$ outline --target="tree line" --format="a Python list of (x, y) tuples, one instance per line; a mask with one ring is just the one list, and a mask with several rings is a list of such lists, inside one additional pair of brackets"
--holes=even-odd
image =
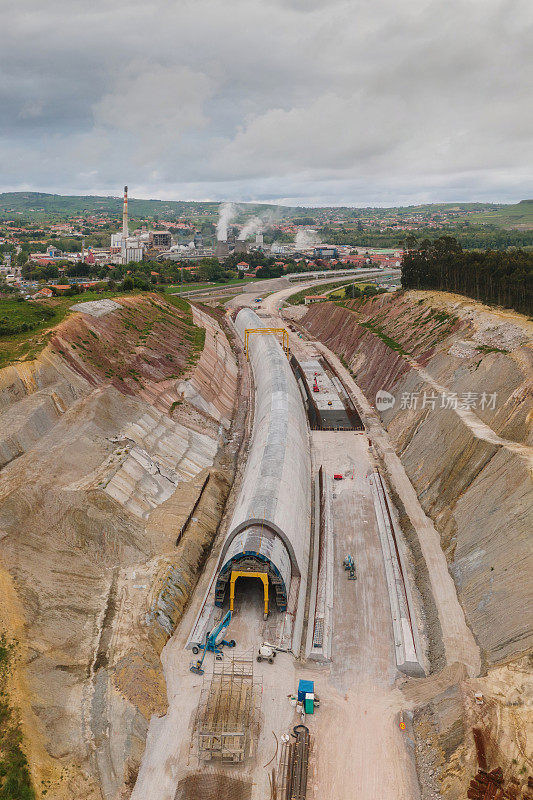
[(505, 306), (529, 315), (533, 314), (533, 253), (517, 249), (505, 251), (487, 250), (483, 252), (464, 251), (457, 240), (450, 236), (443, 236), (433, 241), (425, 240), (417, 245), (413, 237), (408, 238), (402, 265), (402, 287), (412, 289), (434, 289), (460, 293), (489, 304)]
[[(456, 224), (450, 223), (446, 228), (446, 235), (453, 235), (463, 247), (470, 249), (484, 249), (488, 248), (503, 249), (510, 247), (528, 247), (533, 246), (533, 230), (527, 229), (504, 229), (491, 224), (482, 224), (465, 222)], [(321, 240), (330, 244), (364, 247), (402, 247), (407, 233), (403, 230), (391, 228), (382, 230), (378, 228), (365, 228), (360, 221), (357, 226), (334, 228), (328, 225), (321, 227), (318, 232)], [(443, 233), (429, 227), (421, 227), (416, 232), (418, 238), (438, 239)]]

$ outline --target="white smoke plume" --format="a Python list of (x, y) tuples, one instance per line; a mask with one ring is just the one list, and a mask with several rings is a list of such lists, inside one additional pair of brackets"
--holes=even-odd
[(263, 218), (256, 216), (254, 216), (246, 222), (239, 234), (238, 239), (243, 241), (254, 234), (261, 232), (263, 228)]
[(227, 241), (228, 233), (228, 225), (237, 213), (237, 206), (231, 202), (221, 203), (219, 210), (219, 218), (217, 224), (217, 241)]
[(296, 232), (295, 243), (297, 249), (306, 248), (320, 243), (320, 239), (316, 231), (312, 229), (299, 227), (297, 233)]
[(273, 209), (269, 209), (260, 215), (256, 215), (246, 222), (243, 228), (239, 234), (239, 240), (244, 240), (254, 234), (257, 233), (263, 232), (265, 228), (274, 223), (279, 218), (279, 213)]

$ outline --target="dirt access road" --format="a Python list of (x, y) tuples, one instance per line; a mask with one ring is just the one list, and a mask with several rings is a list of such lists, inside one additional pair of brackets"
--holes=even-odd
[[(335, 482), (333, 499), (334, 573), (332, 661), (320, 678), (321, 706), (310, 727), (316, 733), (314, 799), (348, 800), (352, 798), (390, 800), (415, 800), (419, 795), (413, 759), (406, 734), (399, 729), (399, 712), (404, 698), (395, 686), (396, 670), (388, 594), (371, 489), (367, 476), (373, 469), (367, 435), (350, 432), (317, 431), (312, 433), (312, 450), (314, 467), (323, 466), (327, 477), (340, 472), (345, 478)], [(349, 553), (355, 558), (357, 581), (349, 581), (342, 565), (343, 557)]]

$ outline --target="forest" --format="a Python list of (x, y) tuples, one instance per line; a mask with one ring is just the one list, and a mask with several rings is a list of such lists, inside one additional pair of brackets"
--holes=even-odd
[(412, 239), (408, 241), (402, 264), (402, 287), (412, 289), (434, 289), (460, 293), (489, 304), (504, 306), (529, 315), (533, 314), (533, 253), (515, 249), (505, 251), (487, 250), (483, 252), (464, 251), (457, 240), (450, 236), (443, 236), (433, 241), (427, 239), (418, 244)]
[[(508, 229), (491, 224), (450, 223), (446, 228), (447, 235), (454, 236), (463, 247), (470, 249), (484, 249), (488, 248), (503, 249), (511, 247), (533, 247), (533, 229)], [(390, 228), (381, 230), (377, 228), (369, 228), (361, 226), (357, 228), (343, 226), (337, 229), (327, 225), (320, 228), (318, 232), (322, 241), (330, 244), (363, 247), (403, 247), (406, 236), (405, 230)], [(429, 227), (416, 230), (417, 239), (438, 239), (442, 232)]]

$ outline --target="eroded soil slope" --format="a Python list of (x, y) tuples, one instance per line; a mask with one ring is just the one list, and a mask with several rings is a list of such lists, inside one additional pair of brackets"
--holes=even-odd
[(382, 296), (362, 304), (352, 300), (346, 308), (330, 303), (312, 307), (302, 322), (306, 328), (342, 356), (371, 403), (380, 389), (393, 394), (396, 404), (381, 415), (425, 510), (436, 523), (469, 622), (488, 662), (499, 662), (529, 649), (532, 644), (530, 627), (522, 612), (531, 589), (530, 575), (531, 487), (531, 435), (533, 356), (530, 324), (501, 319), (487, 312), (465, 310), (466, 303), (450, 300), (445, 309), (418, 293)]
[[(533, 726), (531, 671), (532, 634), (530, 612), (532, 605), (532, 560), (533, 500), (532, 481), (533, 455), (531, 427), (533, 408), (533, 324), (522, 316), (488, 308), (455, 295), (425, 292), (397, 292), (368, 300), (318, 304), (310, 308), (300, 322), (307, 331), (339, 355), (372, 405), (379, 391), (387, 391), (394, 399), (379, 413), (424, 509), (436, 525), (466, 618), (480, 648), (484, 667), (483, 676), (473, 681), (464, 677), (440, 678), (425, 696), (420, 683), (411, 698), (421, 704), (416, 720), (421, 745), (417, 751), (424, 784), (448, 798), (465, 797), (468, 782), (478, 767), (473, 729), (478, 727), (486, 744), (487, 768), (503, 767), (506, 780), (517, 779), (521, 784), (532, 770), (531, 749)], [(483, 693), (483, 704), (475, 703), (475, 691)]]
[[(118, 798), (133, 785), (150, 715), (166, 711), (166, 692), (158, 654), (182, 612), (216, 530), (232, 478), (219, 427), (231, 424), (238, 372), (226, 337), (213, 319), (203, 320), (204, 333), (194, 322), (188, 306), (176, 307), (155, 295), (122, 298), (110, 312), (98, 317), (75, 312), (55, 329), (47, 347), (35, 361), (14, 363), (0, 372), (0, 568), (5, 592), (0, 610), (0, 626), (18, 637), (19, 661), (12, 688), (14, 700), (21, 710), (26, 745), (37, 791), (47, 788), (47, 797)], [(199, 399), (194, 409), (184, 396), (182, 380), (193, 381)], [(222, 409), (213, 400), (213, 395), (225, 397)], [(224, 369), (212, 369), (221, 359)]]

